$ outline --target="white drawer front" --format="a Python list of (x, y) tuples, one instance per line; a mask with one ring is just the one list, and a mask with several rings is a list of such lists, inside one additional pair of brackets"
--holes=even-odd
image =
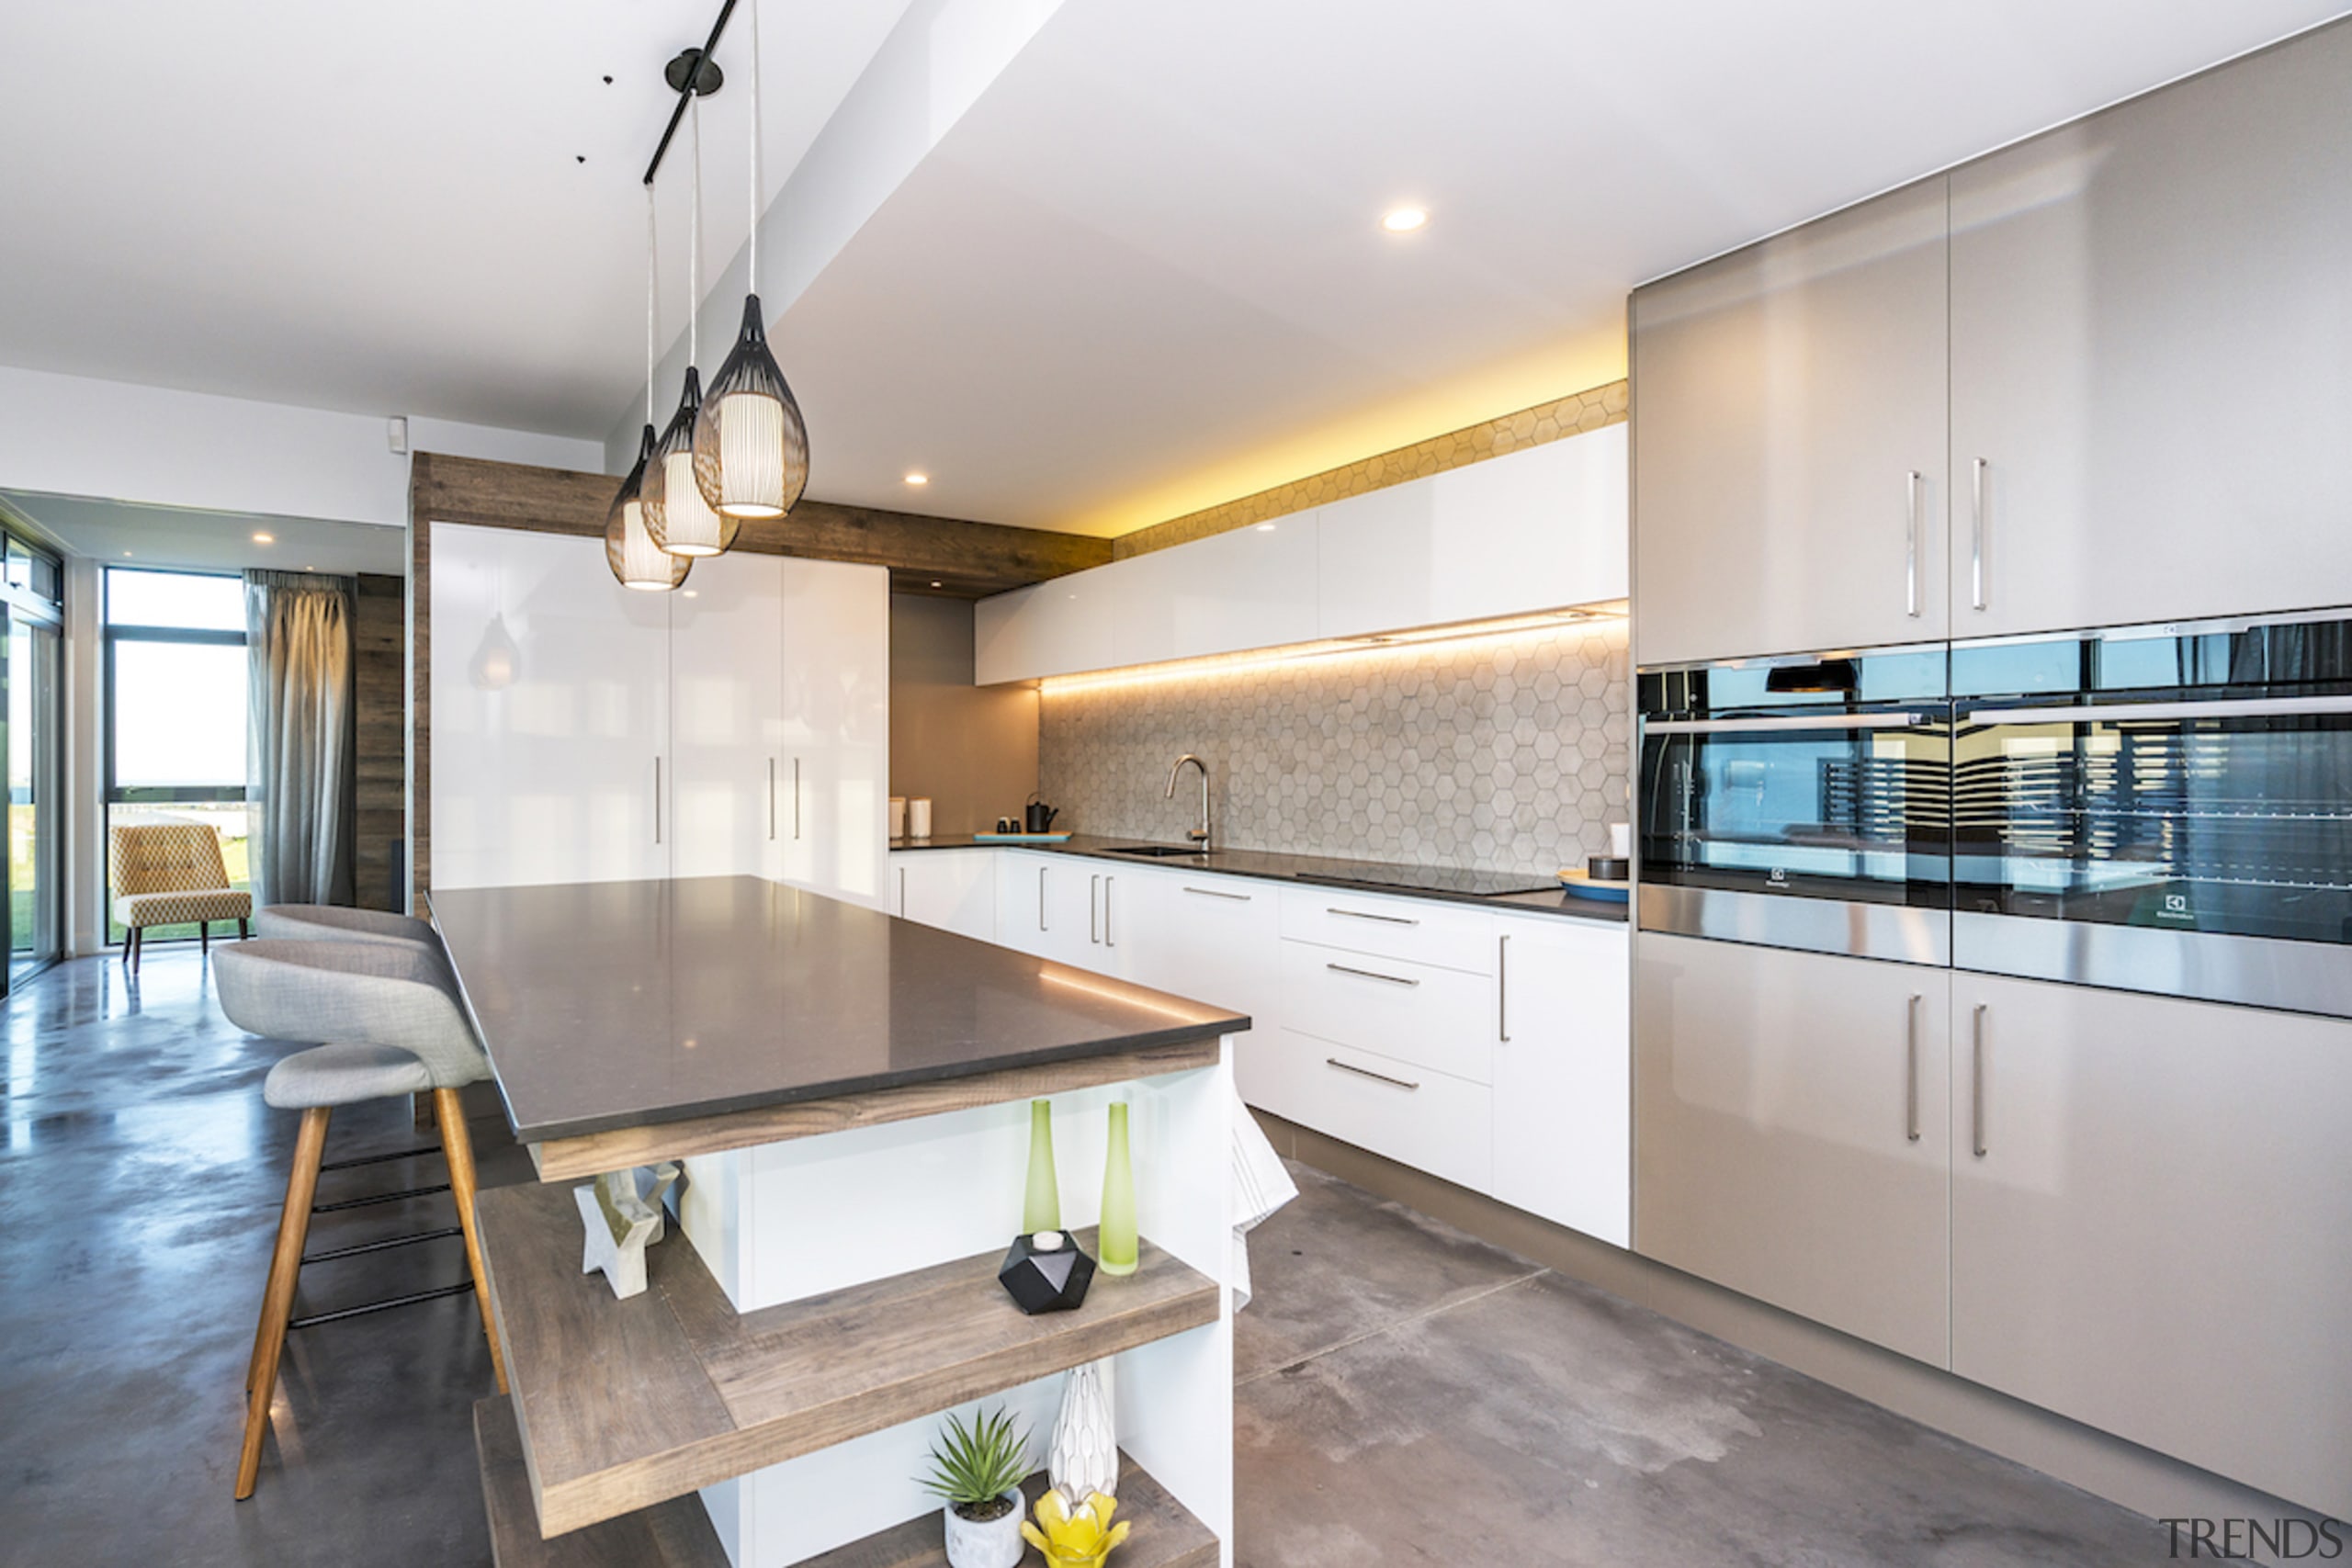
[(1425, 964), (1286, 941), (1282, 944), (1283, 1020), (1298, 1032), (1481, 1083), (1491, 1082), (1496, 1022), (1494, 981), (1489, 977)]
[(1370, 896), (1321, 887), (1295, 887), (1283, 890), (1282, 931), (1286, 939), (1488, 975), (1493, 974), (1495, 945), (1490, 918), (1483, 911), (1448, 906), (1438, 901)]
[(1306, 1036), (1286, 1028), (1260, 1042), (1256, 1077), (1263, 1087), (1258, 1104), (1293, 1122), (1475, 1190), (1487, 1191), (1491, 1177), (1492, 1101), (1489, 1089), (1411, 1064)]

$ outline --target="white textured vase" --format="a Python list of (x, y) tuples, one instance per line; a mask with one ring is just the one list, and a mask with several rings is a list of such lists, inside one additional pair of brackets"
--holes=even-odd
[(952, 1505), (944, 1507), (945, 1552), (950, 1568), (1016, 1568), (1026, 1548), (1019, 1529), (1023, 1517), (1022, 1492), (1016, 1486), (1004, 1495), (1013, 1505), (1002, 1517), (988, 1521), (973, 1521), (961, 1517)]
[(1051, 1439), (1047, 1467), (1052, 1483), (1074, 1507), (1095, 1492), (1115, 1497), (1119, 1463), (1116, 1432), (1114, 1363), (1107, 1359), (1078, 1366), (1069, 1373)]

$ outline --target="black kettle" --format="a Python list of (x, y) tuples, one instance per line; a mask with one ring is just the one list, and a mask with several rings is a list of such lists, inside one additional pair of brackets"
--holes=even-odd
[(1054, 819), (1058, 814), (1058, 808), (1047, 806), (1034, 795), (1024, 807), (1024, 830), (1030, 833), (1040, 834), (1049, 831)]

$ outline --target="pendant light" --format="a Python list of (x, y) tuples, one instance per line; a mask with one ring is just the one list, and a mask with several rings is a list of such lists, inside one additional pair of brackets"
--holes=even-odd
[(674, 556), (696, 558), (724, 553), (734, 541), (740, 520), (714, 512), (707, 502), (694, 474), (695, 422), (702, 401), (698, 370), (694, 363), (698, 343), (699, 245), (701, 220), (699, 173), (699, 93), (691, 96), (693, 174), (690, 239), (688, 364), (679, 405), (657, 446), (645, 482), (645, 518), (649, 533), (662, 549)]
[(647, 356), (647, 421), (642, 432), (639, 454), (609, 510), (605, 531), (608, 567), (626, 589), (665, 592), (684, 583), (692, 567), (691, 558), (667, 554), (654, 541), (644, 519), (643, 489), (655, 451), (654, 397), (658, 254), (653, 186), (649, 183), (646, 189), (648, 221)]
[(757, 262), (763, 183), (759, 7), (756, 0), (752, 6), (752, 76), (749, 285), (739, 339), (713, 379), (696, 417), (694, 439), (695, 474), (707, 505), (732, 519), (775, 519), (787, 514), (805, 491), (809, 468), (807, 432), (801, 411), (767, 344), (759, 298)]

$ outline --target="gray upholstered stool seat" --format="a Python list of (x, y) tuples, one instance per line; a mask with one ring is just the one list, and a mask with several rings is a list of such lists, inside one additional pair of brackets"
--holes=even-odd
[(335, 1107), (430, 1091), (435, 1088), (430, 1070), (413, 1054), (395, 1047), (356, 1043), (340, 1043), (319, 1045), (281, 1059), (270, 1069), (264, 1086), (264, 1100), (273, 1108), (301, 1110)]
[(254, 917), (256, 935), (265, 939), (343, 942), (377, 942), (411, 943), (439, 952), (438, 935), (427, 920), (390, 912), (328, 905), (284, 904), (263, 907)]
[[(449, 1175), (448, 1184), (339, 1203), (333, 1208), (449, 1191), (457, 1204), (471, 1280), (340, 1313), (400, 1305), (471, 1289), (481, 1309), (498, 1388), (506, 1390), (502, 1354), (492, 1325), (473, 1210), (476, 1181), (472, 1150), (458, 1089), (490, 1076), (488, 1063), (456, 998), (454, 981), (438, 949), (403, 941), (290, 941), (266, 937), (226, 948), (214, 963), (219, 1005), (231, 1021), (253, 1033), (279, 1039), (325, 1041), (282, 1059), (269, 1072), (263, 1093), (268, 1105), (303, 1112), (249, 1372), (246, 1418), (234, 1495), (242, 1500), (254, 1491), (286, 1332), (311, 1320), (292, 1321), (292, 1308), (333, 1109), (431, 1090)], [(321, 1255), (319, 1261), (385, 1245), (370, 1243)], [(426, 1240), (442, 1231), (400, 1240)]]

